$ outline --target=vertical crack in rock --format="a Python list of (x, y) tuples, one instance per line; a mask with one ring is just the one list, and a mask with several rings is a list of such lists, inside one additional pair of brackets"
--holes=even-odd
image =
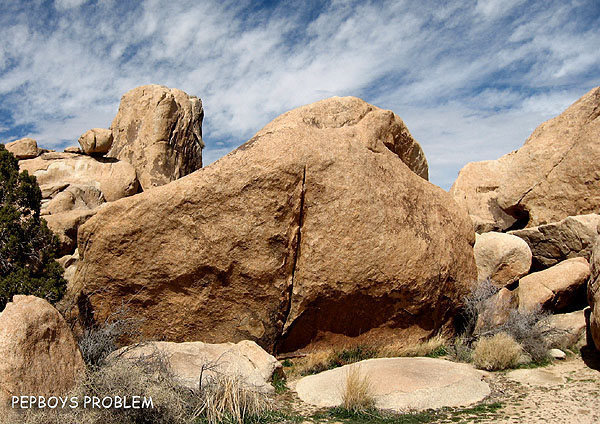
[(294, 253), (290, 285), (288, 289), (288, 296), (286, 310), (284, 314), (283, 326), (282, 331), (276, 344), (276, 349), (284, 334), (286, 325), (291, 311), (295, 277), (301, 246), (302, 229), (304, 221), (305, 194), (306, 186), (306, 166), (305, 164), (303, 171), (302, 183), (300, 197), (299, 215), (298, 222), (298, 227), (296, 237), (296, 241)]

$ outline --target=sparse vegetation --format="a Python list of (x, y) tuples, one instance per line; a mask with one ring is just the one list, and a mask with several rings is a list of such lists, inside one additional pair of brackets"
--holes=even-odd
[(54, 304), (63, 297), (66, 287), (66, 282), (62, 276), (64, 269), (54, 260), (58, 250), (58, 239), (48, 228), (45, 222), (40, 216), (42, 194), (34, 176), (30, 176), (27, 171), (19, 172), (18, 160), (0, 144), (0, 312), (15, 294), (34, 295), (45, 299)]
[(436, 335), (423, 342), (406, 346), (405, 344), (395, 343), (382, 346), (378, 350), (378, 356), (383, 357), (431, 357), (435, 358), (446, 355), (448, 353), (447, 344), (448, 343), (447, 338), (441, 335)]
[(352, 365), (347, 369), (345, 377), (344, 386), (342, 389), (342, 408), (353, 413), (363, 413), (375, 409), (375, 398), (373, 393), (372, 384), (368, 376), (362, 373), (360, 365)]
[(521, 346), (515, 341), (513, 337), (506, 333), (498, 333), (493, 336), (480, 338), (475, 344), (473, 352), (473, 361), (476, 367), (490, 371), (502, 370), (517, 367), (522, 350)]

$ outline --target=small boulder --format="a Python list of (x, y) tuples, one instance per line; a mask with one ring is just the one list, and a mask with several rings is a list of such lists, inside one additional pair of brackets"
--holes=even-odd
[(532, 253), (527, 243), (520, 238), (509, 234), (493, 232), (477, 235), (474, 247), (474, 254), (478, 272), (478, 281), (489, 279), (498, 287), (503, 287), (516, 281), (523, 276), (527, 274), (530, 268), (532, 259)]
[(529, 246), (533, 255), (532, 270), (536, 271), (545, 269), (567, 259), (578, 257), (583, 257), (590, 261), (591, 252), (600, 231), (600, 214), (588, 214), (568, 217), (560, 221), (539, 226), (509, 232), (509, 234), (522, 238)]
[(586, 325), (585, 310), (581, 310), (568, 313), (551, 315), (538, 323), (538, 326), (549, 329), (546, 340), (550, 348), (566, 349), (581, 344), (585, 341)]
[(106, 154), (110, 149), (113, 142), (113, 135), (111, 129), (95, 128), (87, 131), (79, 137), (78, 141), (84, 154), (92, 155), (93, 154)]
[(38, 148), (36, 140), (29, 138), (24, 138), (6, 144), (5, 146), (7, 150), (13, 154), (18, 160), (35, 158), (40, 154), (40, 150)]
[(182, 343), (166, 342), (151, 342), (132, 347), (125, 347), (111, 354), (108, 361), (121, 360), (133, 361), (155, 356), (165, 360), (176, 381), (181, 385), (190, 389), (198, 389), (201, 375), (203, 384), (209, 379), (221, 374), (237, 377), (253, 389), (262, 392), (273, 392), (274, 388), (270, 383), (275, 373), (282, 373), (282, 366), (277, 359), (265, 351), (253, 341), (244, 340), (237, 343), (210, 344), (201, 342), (186, 342)]
[(586, 282), (590, 275), (590, 266), (585, 258), (573, 258), (562, 262), (548, 269), (530, 274), (520, 280), (518, 289), (519, 303), (519, 311), (524, 312), (532, 312), (539, 309), (551, 311), (555, 313), (568, 310), (572, 310), (585, 305), (585, 294)]
[(12, 396), (27, 395), (63, 395), (75, 385), (78, 378), (84, 376), (85, 366), (76, 341), (68, 325), (59, 312), (45, 300), (32, 296), (16, 295), (0, 315), (0, 387), (0, 406), (7, 406)]
[(559, 349), (553, 348), (554, 349), (550, 349), (548, 353), (553, 359), (562, 360), (566, 359), (566, 353)]
[(78, 228), (89, 219), (96, 214), (97, 210), (85, 209), (76, 209), (55, 214), (42, 216), (47, 221), (48, 228), (59, 238), (59, 255), (68, 255), (73, 253), (77, 246), (77, 238)]
[(64, 150), (65, 153), (70, 153), (81, 154), (83, 153), (80, 147), (78, 146), (68, 146), (70, 147), (66, 147)]

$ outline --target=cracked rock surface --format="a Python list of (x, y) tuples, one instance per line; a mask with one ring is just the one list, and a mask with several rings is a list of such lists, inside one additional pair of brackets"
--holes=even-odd
[(143, 336), (154, 340), (219, 342), (252, 339), (269, 351), (291, 351), (307, 345), (319, 337), (426, 336), (439, 329), (449, 329), (460, 301), (477, 278), (473, 252), (474, 235), (469, 219), (445, 191), (425, 181), (427, 160), (399, 117), (353, 97), (333, 98), (296, 109), (275, 119), (241, 147), (216, 162), (181, 179), (106, 206), (80, 228), (78, 242), (81, 260), (69, 295), (80, 296), (81, 314), (100, 320), (126, 305), (128, 314), (142, 318)]

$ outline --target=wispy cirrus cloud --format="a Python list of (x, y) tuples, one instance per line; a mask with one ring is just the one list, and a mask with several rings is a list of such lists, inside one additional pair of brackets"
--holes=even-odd
[(205, 162), (211, 162), (242, 143), (274, 117), (294, 107), (334, 95), (355, 95), (379, 106), (392, 109), (403, 118), (428, 155), (432, 181), (448, 189), (461, 166), (470, 161), (495, 158), (521, 145), (536, 125), (559, 112), (599, 82), (600, 59), (598, 55), (600, 7), (592, 0), (566, 3), (561, 1), (527, 2), (521, 0), (462, 2), (383, 1), (278, 2), (257, 6), (257, 2), (177, 1), (58, 0), (54, 2), (30, 2), (26, 7), (16, 2), (0, 0), (0, 136), (8, 140), (27, 135), (37, 138), (43, 146), (65, 147), (90, 127), (109, 126), (122, 94), (136, 86), (149, 83), (165, 84), (201, 97), (205, 108)]

